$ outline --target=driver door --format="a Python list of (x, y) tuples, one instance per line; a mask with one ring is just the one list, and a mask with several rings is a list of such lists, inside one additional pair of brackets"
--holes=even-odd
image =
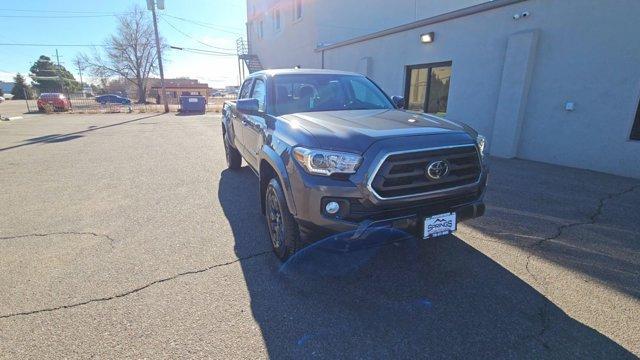
[(246, 148), (246, 155), (245, 159), (254, 169), (258, 169), (258, 162), (259, 154), (263, 144), (264, 134), (267, 127), (265, 119), (266, 83), (266, 79), (257, 76), (254, 81), (250, 98), (257, 99), (259, 106), (257, 114), (245, 114), (243, 132), (243, 141)]
[[(233, 136), (234, 144), (236, 148), (246, 159), (247, 153), (244, 138), (243, 139), (244, 133), (243, 135), (246, 119), (245, 121), (246, 115), (241, 113), (235, 109), (234, 110), (231, 115), (232, 124), (233, 130)], [(253, 78), (245, 80), (238, 95), (238, 99), (246, 99), (250, 97), (251, 88), (253, 80)]]

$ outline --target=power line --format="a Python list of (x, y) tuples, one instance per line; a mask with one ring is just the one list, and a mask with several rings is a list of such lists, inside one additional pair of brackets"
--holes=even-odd
[(36, 9), (38, 10), (28, 9), (18, 9), (0, 8), (0, 11), (5, 11), (24, 12), (47, 13), (52, 13), (75, 14), (115, 14), (117, 13), (109, 12), (87, 11), (82, 11), (60, 10), (42, 10)]
[(235, 56), (238, 54), (233, 53), (229, 53), (225, 52), (217, 51), (202, 49), (183, 47), (174, 46), (170, 46), (171, 49), (179, 50), (184, 51), (203, 54), (209, 55), (222, 56)]
[[(194, 20), (184, 18), (171, 15), (165, 13), (162, 16), (168, 17), (186, 22), (194, 25), (198, 25), (207, 28), (223, 32), (230, 33), (236, 35), (243, 35), (242, 30), (237, 28), (227, 27), (223, 27), (215, 24)], [(234, 30), (236, 31), (229, 31)]]
[(162, 16), (160, 16), (160, 18), (175, 30), (186, 37), (187, 37), (203, 45), (213, 48), (221, 50), (222, 50), (232, 51), (236, 49), (230, 48), (224, 48), (211, 45), (196, 38), (184, 32), (179, 29), (166, 19)]
[(43, 46), (70, 47), (91, 47), (95, 46), (100, 47), (111, 47), (107, 45), (85, 44), (61, 44), (39, 43), (0, 43), (0, 46)]
[(51, 19), (74, 18), (91, 18), (108, 17), (117, 16), (114, 14), (110, 14), (108, 15), (74, 15), (60, 16), (38, 15), (0, 15), (0, 18), (34, 18)]

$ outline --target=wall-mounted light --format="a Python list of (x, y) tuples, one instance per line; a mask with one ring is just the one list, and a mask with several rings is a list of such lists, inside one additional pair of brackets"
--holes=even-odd
[(424, 43), (432, 43), (434, 40), (435, 39), (434, 32), (428, 32), (430, 33), (421, 34), (420, 39), (421, 42)]

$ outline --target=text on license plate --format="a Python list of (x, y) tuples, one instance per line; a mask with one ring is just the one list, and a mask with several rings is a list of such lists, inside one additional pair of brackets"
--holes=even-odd
[(456, 212), (451, 212), (453, 213), (448, 213), (436, 215), (429, 217), (425, 218), (424, 225), (424, 229), (423, 238), (428, 238), (447, 235), (453, 232), (457, 229), (456, 216)]

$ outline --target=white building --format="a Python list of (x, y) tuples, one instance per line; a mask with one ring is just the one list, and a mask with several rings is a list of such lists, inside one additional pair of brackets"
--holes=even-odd
[(436, 113), (468, 123), (488, 138), (492, 155), (527, 159), (606, 172), (640, 178), (640, 0), (394, 0), (247, 0), (249, 54), (256, 55), (264, 68), (322, 68), (355, 71), (365, 74), (375, 81), (390, 95), (404, 95), (409, 109)]

